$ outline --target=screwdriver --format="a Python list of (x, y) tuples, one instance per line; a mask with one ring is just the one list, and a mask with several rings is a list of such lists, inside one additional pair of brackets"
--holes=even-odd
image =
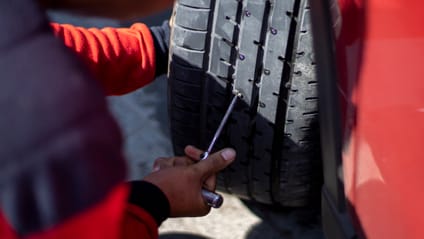
[[(208, 148), (205, 152), (201, 154), (200, 159), (200, 160), (204, 160), (207, 159), (214, 146), (224, 127), (230, 115), (234, 108), (236, 102), (239, 97), (241, 97), (241, 93), (237, 90), (233, 90), (234, 97), (233, 98), (223, 118), (210, 143)], [(204, 199), (207, 204), (208, 205), (214, 208), (220, 208), (223, 203), (223, 198), (222, 196), (218, 194), (205, 189), (202, 189), (202, 195)]]

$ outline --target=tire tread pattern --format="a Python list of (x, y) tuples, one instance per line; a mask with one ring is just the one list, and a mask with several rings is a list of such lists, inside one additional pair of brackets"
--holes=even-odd
[(227, 169), (218, 175), (218, 187), (222, 190), (235, 194), (242, 198), (255, 200), (262, 203), (286, 206), (303, 206), (308, 204), (314, 189), (320, 186), (314, 184), (320, 176), (315, 167), (319, 167), (317, 122), (317, 88), (314, 81), (315, 77), (309, 18), (309, 9), (306, 0), (290, 0), (286, 1), (270, 0), (179, 0), (174, 7), (174, 24), (171, 40), (169, 74), (169, 107), (173, 145), (175, 153), (181, 156), (185, 145), (190, 144), (206, 149), (230, 101), (232, 88), (241, 90), (243, 97), (238, 103), (216, 147), (233, 147), (237, 149), (237, 160)]

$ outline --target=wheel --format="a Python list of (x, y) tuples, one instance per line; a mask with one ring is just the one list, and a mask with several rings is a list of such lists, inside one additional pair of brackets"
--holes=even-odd
[(237, 89), (243, 94), (231, 116), (215, 148), (232, 147), (237, 150), (237, 160), (218, 176), (219, 189), (249, 199), (262, 203), (293, 207), (306, 206), (319, 198), (321, 183), (321, 173), (318, 130), (317, 83), (315, 77), (308, 3), (304, 0), (179, 0), (174, 7), (169, 59), (169, 111), (173, 144), (176, 155), (181, 155), (185, 146), (189, 144), (206, 149), (226, 110), (232, 95), (232, 90)]

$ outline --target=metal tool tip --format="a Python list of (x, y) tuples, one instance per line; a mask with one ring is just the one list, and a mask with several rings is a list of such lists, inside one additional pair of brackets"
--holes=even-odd
[(208, 158), (209, 154), (209, 152), (203, 152), (200, 156), (200, 160), (204, 160)]

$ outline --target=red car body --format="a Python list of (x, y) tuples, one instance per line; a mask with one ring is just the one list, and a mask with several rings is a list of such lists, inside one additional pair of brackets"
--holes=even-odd
[(339, 100), (341, 168), (344, 172), (337, 174), (343, 182), (348, 214), (359, 236), (374, 239), (424, 238), (424, 66), (421, 61), (424, 56), (424, 2), (417, 0), (338, 0), (339, 12), (332, 19), (338, 19), (338, 28), (335, 32), (335, 63), (337, 67), (337, 96)]

